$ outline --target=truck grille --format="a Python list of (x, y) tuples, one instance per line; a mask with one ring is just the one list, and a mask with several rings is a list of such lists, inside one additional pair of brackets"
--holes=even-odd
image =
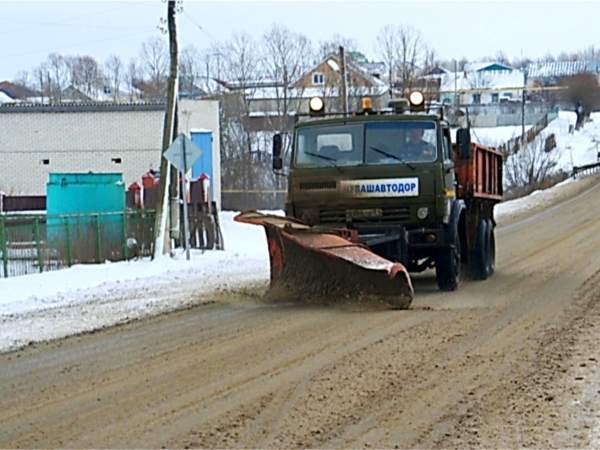
[[(409, 221), (410, 217), (410, 207), (405, 206), (403, 207), (393, 207), (381, 208), (382, 215), (378, 217), (356, 217), (351, 220), (355, 223), (370, 223), (374, 224), (395, 223), (400, 223)], [(326, 210), (319, 210), (319, 222), (322, 224), (342, 224), (346, 223), (346, 209), (328, 209)]]
[(299, 185), (300, 190), (317, 190), (332, 189), (336, 189), (337, 185), (336, 181), (316, 181), (314, 182), (301, 182)]

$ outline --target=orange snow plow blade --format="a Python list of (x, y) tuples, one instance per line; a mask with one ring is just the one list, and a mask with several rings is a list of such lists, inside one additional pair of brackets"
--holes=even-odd
[(263, 214), (255, 211), (245, 211), (236, 216), (234, 220), (238, 222), (261, 225), (265, 228), (269, 248), (271, 272), (271, 288), (299, 297), (345, 298), (375, 297), (397, 308), (404, 309), (410, 306), (414, 291), (408, 272), (402, 264), (391, 262), (373, 253), (365, 245), (358, 243), (358, 233), (354, 230), (313, 228), (294, 218)]

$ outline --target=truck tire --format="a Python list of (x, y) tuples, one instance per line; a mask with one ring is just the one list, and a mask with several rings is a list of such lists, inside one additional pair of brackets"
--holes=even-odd
[(436, 258), (436, 277), (438, 288), (442, 291), (452, 291), (456, 290), (460, 282), (461, 258), (461, 250), (459, 233), (456, 230), (454, 240), (454, 244), (453, 248), (441, 249)]
[(484, 219), (480, 219), (478, 223), (475, 247), (469, 254), (469, 270), (471, 278), (475, 280), (484, 280), (488, 278), (490, 265), (489, 254), (489, 240), (488, 221)]
[(495, 239), (494, 226), (492, 220), (488, 218), (487, 223), (487, 236), (488, 234), (487, 241), (488, 245), (487, 258), (486, 271), (488, 276), (490, 276), (494, 273), (495, 269)]

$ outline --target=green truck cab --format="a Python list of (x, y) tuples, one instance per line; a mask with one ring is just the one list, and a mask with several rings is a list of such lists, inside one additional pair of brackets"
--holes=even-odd
[[(358, 233), (360, 241), (375, 253), (391, 261), (400, 262), (410, 272), (420, 272), (435, 267), (438, 286), (442, 290), (455, 290), (460, 282), (461, 265), (468, 264), (474, 279), (485, 279), (494, 271), (495, 251), (493, 207), (501, 198), (501, 164), (497, 152), (471, 143), (469, 129), (458, 129), (457, 144), (452, 145), (450, 124), (440, 115), (415, 112), (421, 106), (403, 102), (390, 102), (392, 109), (378, 112), (367, 109), (357, 113), (328, 117), (312, 110), (311, 119), (295, 124), (288, 176), (288, 194), (284, 213), (314, 227), (355, 229)], [(275, 135), (273, 151), (273, 167), (276, 171), (282, 168), (281, 137)], [(474, 172), (483, 173), (482, 177), (493, 182), (482, 182), (478, 187)], [(482, 167), (492, 159), (493, 165)]]

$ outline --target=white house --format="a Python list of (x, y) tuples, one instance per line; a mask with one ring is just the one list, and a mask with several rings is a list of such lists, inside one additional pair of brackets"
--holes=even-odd
[(458, 101), (462, 105), (483, 105), (498, 104), (506, 102), (519, 101), (522, 95), (522, 90), (525, 86), (525, 73), (521, 71), (508, 66), (491, 62), (493, 63), (480, 63), (468, 64), (462, 72), (448, 72), (440, 74), (441, 86), (440, 101), (453, 104), (457, 91), (460, 96)]

